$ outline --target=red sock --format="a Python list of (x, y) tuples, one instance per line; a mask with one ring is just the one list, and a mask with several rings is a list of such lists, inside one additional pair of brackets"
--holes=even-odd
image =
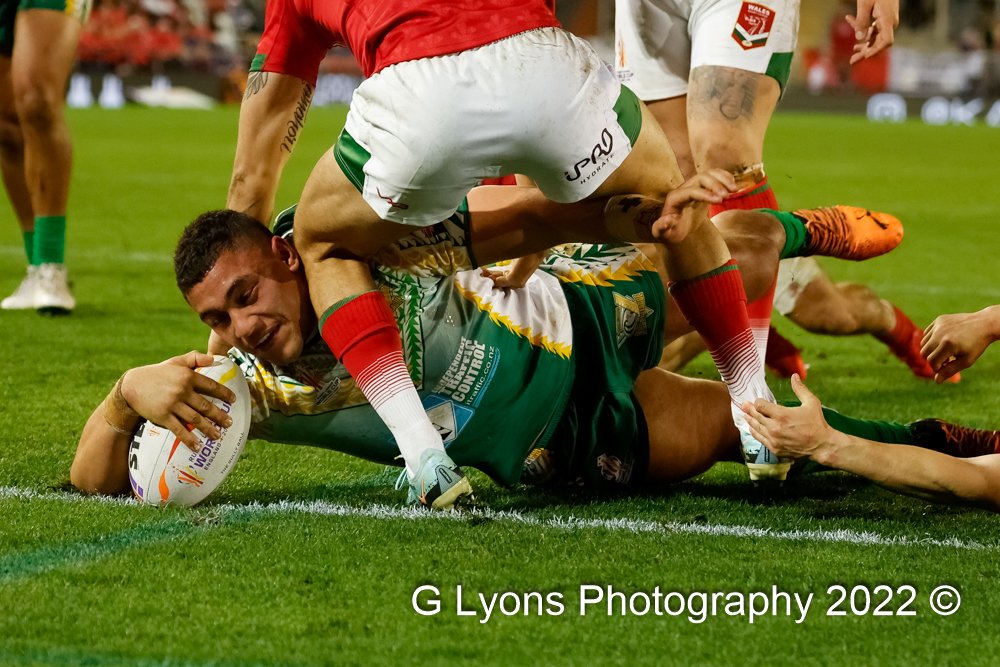
[(763, 208), (776, 210), (779, 206), (766, 176), (762, 180), (750, 187), (735, 193), (720, 203), (709, 205), (709, 214), (712, 218), (717, 214), (727, 210), (749, 210)]
[[(711, 217), (725, 210), (748, 210), (762, 208), (776, 210), (779, 205), (765, 175), (762, 180), (750, 187), (731, 196), (719, 204), (710, 204), (709, 211)], [(764, 358), (770, 327), (776, 283), (776, 277), (775, 282), (759, 297), (746, 305), (750, 327), (753, 332), (758, 353)]]
[(682, 313), (703, 338), (736, 404), (759, 397), (772, 398), (764, 380), (763, 356), (757, 353), (746, 313), (746, 298), (741, 277), (735, 261), (731, 260), (718, 268), (701, 276), (672, 284), (669, 291)]
[(420, 454), (428, 448), (443, 449), (440, 436), (427, 416), (403, 359), (401, 336), (393, 314), (380, 291), (370, 291), (334, 305), (326, 311), (320, 323), (321, 334), (333, 353), (344, 365), (362, 392), (393, 434), (411, 474), (415, 473)]

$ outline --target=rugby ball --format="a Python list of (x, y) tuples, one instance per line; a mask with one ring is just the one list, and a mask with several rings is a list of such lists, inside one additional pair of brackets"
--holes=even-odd
[(215, 356), (214, 364), (195, 370), (224, 385), (234, 392), (237, 400), (231, 404), (218, 399), (208, 398), (232, 417), (233, 425), (222, 429), (222, 436), (217, 440), (209, 439), (198, 431), (199, 447), (193, 452), (169, 430), (146, 420), (141, 422), (129, 445), (128, 456), (129, 480), (135, 496), (143, 503), (156, 506), (175, 505), (185, 507), (193, 506), (208, 497), (224, 480), (233, 468), (246, 443), (251, 421), (251, 403), (248, 385), (240, 370), (227, 356)]

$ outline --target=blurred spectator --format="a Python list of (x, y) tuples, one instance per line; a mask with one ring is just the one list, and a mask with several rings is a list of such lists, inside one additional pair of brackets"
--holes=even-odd
[(236, 0), (122, 0), (97, 0), (90, 20), (85, 27), (80, 42), (80, 59), (82, 67), (113, 72), (121, 76), (137, 72), (161, 73), (175, 67), (213, 73), (226, 78), (236, 66), (245, 70), (253, 54), (248, 44), (255, 44), (257, 36), (247, 33), (258, 27), (259, 18), (247, 3)]

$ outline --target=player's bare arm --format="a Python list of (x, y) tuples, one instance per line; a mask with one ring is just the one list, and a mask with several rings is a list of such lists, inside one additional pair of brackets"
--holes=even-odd
[(857, 13), (853, 16), (849, 15), (845, 17), (854, 29), (857, 42), (854, 48), (854, 54), (850, 61), (852, 65), (860, 61), (874, 56), (891, 46), (894, 41), (894, 30), (899, 22), (899, 0), (857, 0)]
[(300, 135), (313, 95), (313, 86), (297, 77), (269, 72), (253, 72), (250, 76), (241, 108), (236, 153), (227, 202), (228, 208), (245, 212), (264, 223), (271, 218), (276, 192), (282, 171)]
[(188, 447), (195, 448), (199, 440), (186, 424), (214, 439), (220, 436), (219, 426), (229, 426), (231, 418), (208, 400), (208, 396), (231, 402), (235, 397), (229, 389), (192, 369), (213, 364), (213, 356), (190, 351), (157, 364), (139, 367), (126, 372), (90, 416), (81, 436), (70, 474), (72, 484), (86, 493), (115, 494), (127, 491), (127, 448), (132, 435), (140, 420), (144, 418), (168, 428)]
[(969, 504), (1000, 512), (1000, 454), (964, 459), (912, 446), (880, 443), (836, 431), (825, 420), (819, 399), (808, 390), (798, 376), (794, 374), (791, 387), (803, 404), (793, 409), (761, 400), (743, 405), (751, 430), (764, 445), (779, 455), (794, 458), (806, 457), (822, 465), (862, 476), (896, 492), (938, 502)]
[(926, 328), (922, 343), (921, 354), (925, 356), (935, 372), (935, 380), (940, 383), (974, 364), (990, 344), (1000, 339), (1000, 305), (994, 305), (973, 313), (963, 313), (942, 315), (937, 318)]

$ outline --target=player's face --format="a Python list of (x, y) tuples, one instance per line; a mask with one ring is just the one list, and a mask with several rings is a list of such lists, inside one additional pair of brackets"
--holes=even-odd
[(315, 319), (308, 297), (308, 292), (298, 256), (286, 242), (276, 237), (269, 246), (248, 245), (223, 252), (205, 278), (187, 293), (186, 298), (199, 317), (226, 343), (275, 364), (284, 364), (296, 360), (301, 353), (304, 339), (303, 332), (312, 328)]

